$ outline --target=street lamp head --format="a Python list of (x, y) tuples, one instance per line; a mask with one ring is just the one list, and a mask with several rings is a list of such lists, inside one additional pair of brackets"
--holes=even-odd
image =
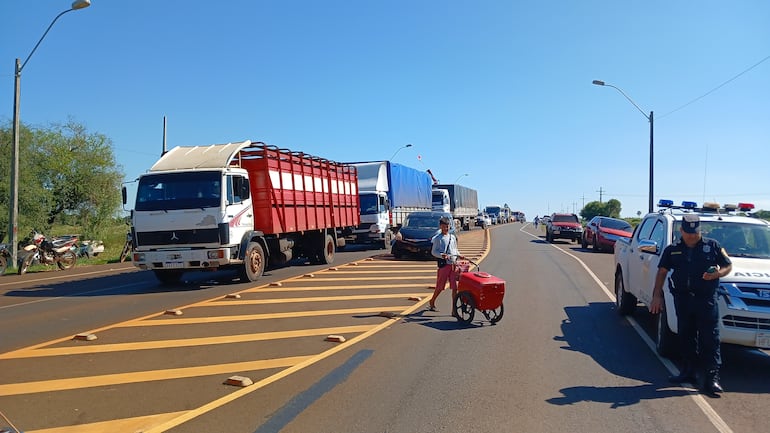
[(71, 4), (71, 8), (74, 10), (82, 9), (90, 6), (91, 4), (90, 0), (76, 0)]
[(605, 82), (600, 80), (594, 80), (593, 79), (592, 84), (602, 86), (606, 85), (605, 84)]

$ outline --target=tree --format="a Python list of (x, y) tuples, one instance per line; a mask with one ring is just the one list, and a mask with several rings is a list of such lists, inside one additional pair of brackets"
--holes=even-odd
[(615, 218), (620, 218), (621, 202), (615, 199), (611, 199), (606, 202), (593, 201), (586, 204), (580, 213), (581, 217), (585, 220), (589, 220), (596, 216), (605, 216)]
[[(103, 225), (111, 221), (119, 211), (121, 202), (120, 189), (123, 176), (122, 169), (115, 161), (111, 140), (102, 134), (88, 132), (84, 126), (71, 119), (64, 124), (54, 124), (47, 128), (20, 128), (19, 236), (33, 229), (47, 232), (53, 224), (73, 221), (84, 230), (84, 235), (96, 236)], [(8, 215), (10, 164), (4, 165), (0, 168), (0, 210), (0, 221), (8, 227)], [(10, 155), (6, 149), (10, 148), (12, 128), (3, 128), (0, 133), (3, 144), (0, 156)], [(11, 160), (9, 156), (3, 160)]]

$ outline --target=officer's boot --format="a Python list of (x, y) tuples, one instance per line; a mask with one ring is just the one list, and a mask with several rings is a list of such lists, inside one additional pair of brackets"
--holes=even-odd
[(714, 395), (717, 393), (722, 393), (723, 389), (719, 381), (719, 370), (715, 368), (707, 371), (703, 385), (703, 391), (708, 395)]
[(668, 377), (669, 382), (677, 384), (686, 383), (695, 383), (696, 377), (696, 373), (692, 363), (686, 360), (679, 372), (679, 374)]

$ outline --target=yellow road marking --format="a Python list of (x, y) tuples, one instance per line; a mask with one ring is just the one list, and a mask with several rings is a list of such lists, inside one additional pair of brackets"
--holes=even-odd
[(0, 395), (6, 396), (58, 391), (94, 387), (185, 378), (221, 374), (229, 374), (241, 372), (293, 366), (309, 359), (314, 355), (299, 356), (213, 365), (177, 368), (125, 373), (121, 373), (61, 379), (55, 379), (0, 385)]
[(126, 322), (115, 327), (133, 327), (156, 326), (178, 325), (244, 321), (274, 319), (304, 317), (314, 317), (332, 315), (357, 314), (368, 313), (378, 313), (384, 311), (396, 311), (408, 308), (410, 306), (390, 306), (386, 307), (374, 307), (343, 309), (329, 310), (270, 313), (244, 315), (222, 316), (191, 318), (180, 318), (178, 315), (173, 318), (158, 320), (147, 320), (139, 322)]
[(26, 433), (93, 433), (116, 432), (141, 432), (150, 427), (167, 421), (183, 415), (185, 411), (167, 413), (136, 417), (114, 420), (69, 426), (50, 428), (39, 430), (27, 430)]
[(367, 331), (376, 325), (353, 325), (347, 326), (270, 332), (266, 333), (258, 333), (182, 339), (158, 340), (139, 342), (119, 343), (70, 347), (43, 348), (18, 351), (11, 356), (7, 354), (0, 355), (0, 359), (12, 359), (100, 353), (126, 351), (162, 349), (248, 342), (294, 338), (319, 335), (360, 333)]
[[(275, 374), (259, 381), (250, 386), (239, 389), (227, 395), (212, 401), (196, 409), (189, 410), (177, 418), (155, 426), (146, 430), (141, 433), (161, 433), (181, 424), (204, 414), (250, 393), (258, 390), (272, 383), (314, 364), (363, 340), (390, 326), (395, 321), (391, 320), (387, 320), (374, 328), (326, 351), (320, 353)], [(409, 314), (428, 302), (427, 297), (425, 300), (399, 313), (404, 316)]]
[[(298, 291), (331, 290), (369, 289), (409, 288), (420, 288), (425, 287), (424, 283), (420, 284), (411, 284), (383, 284), (351, 285), (317, 286), (313, 285), (307, 286), (296, 286), (292, 287), (282, 286), (274, 286), (262, 288), (248, 289), (239, 293), (260, 292), (291, 292)], [(297, 283), (307, 283), (311, 281), (297, 281)]]
[(233, 300), (213, 301), (199, 307), (215, 307), (239, 305), (254, 305), (273, 304), (294, 303), (315, 302), (338, 301), (366, 300), (373, 299), (384, 299), (407, 298), (415, 296), (425, 296), (424, 292), (419, 293), (407, 293), (385, 294), (359, 295), (314, 297), (290, 298), (265, 299), (253, 300)]

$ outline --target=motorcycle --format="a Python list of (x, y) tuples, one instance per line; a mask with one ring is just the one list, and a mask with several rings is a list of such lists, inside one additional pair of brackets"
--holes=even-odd
[(67, 236), (56, 238), (50, 241), (40, 233), (33, 231), (30, 236), (32, 243), (22, 248), (25, 255), (19, 258), (18, 274), (23, 275), (32, 264), (36, 261), (42, 264), (49, 265), (56, 264), (59, 269), (63, 270), (71, 268), (75, 266), (77, 259), (77, 255), (74, 250), (78, 240), (78, 236)]
[(12, 259), (11, 252), (7, 244), (0, 244), (0, 275), (4, 275), (9, 263)]

